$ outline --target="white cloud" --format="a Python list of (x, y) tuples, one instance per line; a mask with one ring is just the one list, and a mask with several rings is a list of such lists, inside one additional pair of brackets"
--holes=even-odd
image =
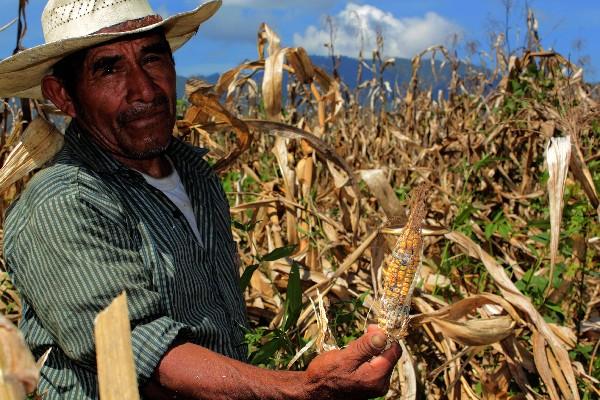
[[(376, 47), (376, 32), (381, 32), (384, 39), (384, 56), (409, 58), (432, 45), (439, 44), (447, 44), (454, 34), (461, 34), (461, 27), (433, 12), (429, 12), (423, 17), (397, 18), (392, 14), (370, 5), (359, 5), (350, 2), (344, 10), (331, 18), (334, 29), (334, 37), (333, 42), (336, 54), (357, 57), (363, 42), (363, 55), (368, 56)], [(322, 27), (309, 26), (303, 35), (298, 33), (294, 34), (294, 45), (303, 47), (311, 54), (323, 55), (329, 53), (325, 44), (330, 42), (330, 31), (328, 23), (323, 23)]]
[[(256, 34), (261, 23), (266, 22), (276, 30), (278, 22), (292, 20), (300, 15), (319, 15), (329, 9), (337, 0), (223, 0), (223, 5), (216, 15), (207, 22), (203, 34), (214, 39), (226, 42), (233, 41), (251, 43), (256, 42)], [(189, 4), (198, 4), (199, 0), (187, 0)]]

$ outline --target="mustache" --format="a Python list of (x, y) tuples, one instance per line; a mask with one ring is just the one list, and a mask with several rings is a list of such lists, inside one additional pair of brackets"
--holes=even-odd
[(135, 120), (155, 115), (155, 114), (169, 111), (169, 101), (166, 95), (158, 95), (151, 103), (138, 103), (130, 108), (118, 114), (117, 121), (120, 125), (124, 125)]

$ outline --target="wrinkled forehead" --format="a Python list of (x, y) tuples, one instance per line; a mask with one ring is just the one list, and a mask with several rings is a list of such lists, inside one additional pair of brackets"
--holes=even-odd
[(136, 42), (141, 44), (158, 42), (163, 43), (167, 46), (170, 52), (170, 47), (165, 35), (163, 27), (159, 27), (149, 31), (141, 32), (136, 33), (119, 37), (115, 39), (96, 45), (85, 50), (89, 53), (105, 48), (112, 47), (116, 44), (127, 43), (136, 43)]
[(80, 71), (87, 64), (100, 54), (110, 52), (114, 53), (119, 51), (119, 44), (126, 43), (136, 44), (141, 48), (147, 45), (152, 45), (158, 43), (163, 45), (166, 51), (171, 53), (171, 49), (165, 35), (162, 27), (160, 27), (149, 31), (142, 32), (124, 36), (84, 49), (65, 58), (55, 65), (55, 70), (61, 64), (70, 68), (75, 68)]

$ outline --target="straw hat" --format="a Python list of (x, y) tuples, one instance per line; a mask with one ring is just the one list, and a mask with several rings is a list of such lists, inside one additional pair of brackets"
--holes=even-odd
[[(40, 86), (42, 78), (50, 72), (53, 65), (63, 58), (75, 52), (122, 36), (146, 31), (163, 26), (168, 42), (174, 52), (195, 34), (199, 26), (214, 14), (221, 5), (221, 0), (210, 0), (192, 11), (174, 15), (164, 20), (152, 10), (147, 0), (49, 0), (42, 14), (42, 26), (45, 40), (45, 44), (22, 51), (0, 62), (0, 97), (10, 97), (43, 98)], [(117, 24), (119, 29), (115, 31)]]

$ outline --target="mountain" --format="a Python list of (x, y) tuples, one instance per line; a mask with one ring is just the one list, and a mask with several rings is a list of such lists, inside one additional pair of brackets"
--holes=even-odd
[[(445, 93), (447, 91), (451, 78), (451, 67), (449, 63), (442, 64), (442, 61), (435, 61), (435, 77), (432, 71), (430, 59), (421, 60), (421, 65), (419, 71), (419, 84), (421, 88), (427, 89), (432, 88), (434, 97), (440, 89)], [(393, 88), (395, 84), (402, 88), (406, 87), (410, 81), (412, 70), (412, 64), (411, 60), (403, 58), (394, 58), (394, 64), (387, 67), (383, 74), (383, 80), (388, 81)], [(342, 56), (337, 59), (338, 69), (338, 73), (341, 79), (350, 89), (354, 89), (357, 84), (357, 77), (360, 61), (350, 57)], [(325, 56), (310, 56), (313, 64), (324, 69), (331, 74), (333, 70), (331, 57)], [(184, 95), (184, 89), (186, 78), (182, 76), (177, 76), (177, 97), (181, 99)], [(372, 79), (374, 74), (363, 65), (362, 72), (361, 82)], [(194, 76), (214, 84), (218, 80), (219, 74), (215, 73), (207, 76)], [(465, 76), (467, 73), (467, 65), (460, 62), (458, 70), (459, 76)], [(369, 59), (362, 62), (364, 62), (371, 67), (372, 63)], [(260, 74), (257, 74), (255, 78), (260, 79)], [(284, 86), (288, 80), (284, 77)], [(484, 72), (482, 68), (475, 69)]]
[[(430, 59), (421, 60), (419, 71), (419, 86), (426, 89), (432, 88), (435, 94), (438, 90), (446, 91), (451, 80), (451, 67), (449, 63), (444, 64), (440, 61), (435, 60), (435, 76), (433, 72)], [(393, 88), (396, 84), (401, 88), (405, 87), (409, 84), (412, 73), (412, 60), (404, 58), (395, 58), (392, 65), (387, 66), (383, 74), (383, 80), (388, 82)], [(357, 78), (360, 61), (354, 58), (342, 56), (337, 59), (337, 69), (342, 81), (352, 90), (357, 86)], [(333, 70), (331, 57), (321, 56), (311, 56), (312, 64), (323, 68), (331, 74)], [(371, 68), (373, 64), (371, 60), (363, 60), (362, 74), (360, 83), (373, 78), (374, 74), (364, 64)], [(458, 69), (459, 76), (465, 76), (467, 73), (467, 67), (465, 63), (460, 63)]]

